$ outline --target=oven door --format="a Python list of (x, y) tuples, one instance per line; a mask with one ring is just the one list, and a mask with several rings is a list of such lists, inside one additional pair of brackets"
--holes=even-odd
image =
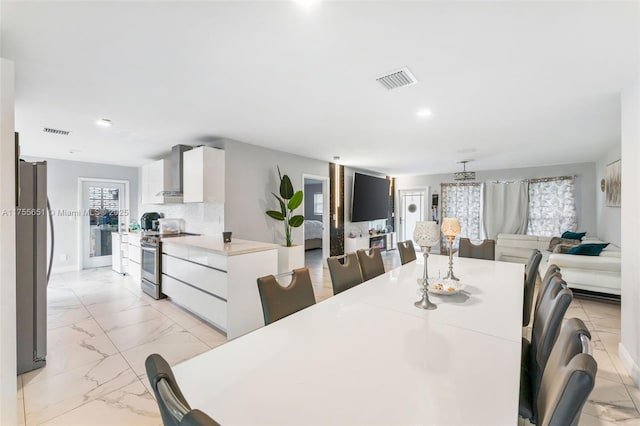
[(157, 285), (160, 283), (159, 256), (158, 247), (154, 244), (150, 244), (141, 242), (141, 277), (152, 283)]

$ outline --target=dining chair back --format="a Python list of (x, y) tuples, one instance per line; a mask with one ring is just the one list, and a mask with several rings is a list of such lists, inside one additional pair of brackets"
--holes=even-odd
[(545, 274), (541, 281), (540, 287), (539, 287), (534, 308), (534, 312), (537, 310), (542, 296), (552, 277), (557, 275), (557, 276), (561, 277), (560, 267), (554, 264), (549, 265)]
[(290, 273), (280, 274), (279, 278), (290, 275), (292, 276), (290, 283), (285, 287), (280, 284), (277, 277), (273, 275), (264, 276), (257, 279), (258, 287), (262, 305), (265, 325), (268, 325), (276, 321), (310, 306), (315, 304), (315, 298), (311, 279), (308, 268), (299, 268)]
[(342, 256), (328, 257), (327, 263), (331, 278), (334, 296), (353, 287), (363, 282), (362, 272), (361, 271), (357, 256), (355, 253), (350, 253)]
[(550, 355), (548, 363), (543, 376), (539, 393), (535, 402), (537, 409), (537, 424), (543, 426), (578, 426), (583, 407), (594, 387), (597, 370), (597, 363), (592, 355), (591, 336), (583, 321), (577, 318), (570, 318), (566, 323)]
[(523, 326), (527, 326), (530, 322), (532, 309), (535, 286), (538, 273), (538, 269), (542, 256), (541, 252), (534, 248), (525, 266), (524, 289), (523, 318)]
[(541, 380), (547, 364), (548, 359), (560, 332), (564, 316), (573, 298), (571, 290), (566, 287), (566, 283), (557, 275), (552, 276), (541, 298), (540, 304), (534, 315), (532, 330), (532, 338), (530, 342), (523, 338), (522, 343), (521, 375), (520, 384), (520, 396), (519, 415), (533, 421), (536, 417), (535, 408), (529, 401), (535, 400), (539, 390)]
[(408, 263), (416, 260), (416, 252), (412, 240), (408, 240), (404, 242), (397, 242), (397, 246), (401, 261), (401, 265), (404, 265)]
[[(381, 254), (380, 249), (376, 247), (369, 249), (370, 250), (359, 249), (356, 253), (363, 277), (364, 281), (367, 281), (385, 273), (384, 264)], [(368, 250), (371, 254), (366, 253)]]
[(146, 372), (160, 410), (161, 417), (164, 426), (220, 426), (217, 422), (201, 411), (196, 409), (192, 410), (181, 391), (177, 383), (174, 375), (168, 362), (159, 354), (152, 354), (147, 357), (145, 363)]
[(479, 244), (473, 244), (469, 238), (459, 238), (458, 255), (460, 257), (481, 259), (490, 260), (495, 260), (495, 240), (490, 239), (484, 240)]

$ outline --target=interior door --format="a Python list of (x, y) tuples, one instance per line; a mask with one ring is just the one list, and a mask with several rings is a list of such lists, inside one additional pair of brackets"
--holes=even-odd
[(125, 184), (105, 181), (82, 181), (82, 213), (81, 218), (82, 222), (82, 249), (83, 269), (98, 267), (110, 266), (112, 261), (112, 242), (111, 233), (119, 231), (121, 221), (125, 223), (121, 213), (125, 210)]
[(399, 241), (413, 240), (413, 235), (415, 228), (417, 222), (426, 220), (425, 218), (427, 190), (423, 189), (417, 190), (400, 190), (398, 195), (399, 219)]

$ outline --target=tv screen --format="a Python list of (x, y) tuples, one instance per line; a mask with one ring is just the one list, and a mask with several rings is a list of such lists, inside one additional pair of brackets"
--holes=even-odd
[(389, 203), (389, 192), (390, 184), (389, 180), (358, 173), (354, 173), (354, 177), (352, 207), (352, 222), (356, 222), (369, 221), (387, 218)]

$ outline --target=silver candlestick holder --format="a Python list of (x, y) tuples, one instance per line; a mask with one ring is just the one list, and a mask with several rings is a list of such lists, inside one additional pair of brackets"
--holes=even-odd
[(437, 305), (433, 304), (429, 299), (428, 294), (428, 269), (427, 260), (429, 255), (430, 247), (424, 247), (423, 245), (422, 249), (424, 261), (424, 268), (423, 275), (422, 279), (418, 279), (418, 283), (421, 285), (422, 291), (422, 296), (421, 300), (415, 302), (414, 305), (420, 309), (431, 310), (437, 309)]
[(459, 279), (454, 275), (453, 270), (453, 245), (455, 238), (455, 236), (447, 236), (448, 241), (449, 245), (449, 266), (448, 273), (445, 279), (450, 279), (455, 281), (459, 281)]

